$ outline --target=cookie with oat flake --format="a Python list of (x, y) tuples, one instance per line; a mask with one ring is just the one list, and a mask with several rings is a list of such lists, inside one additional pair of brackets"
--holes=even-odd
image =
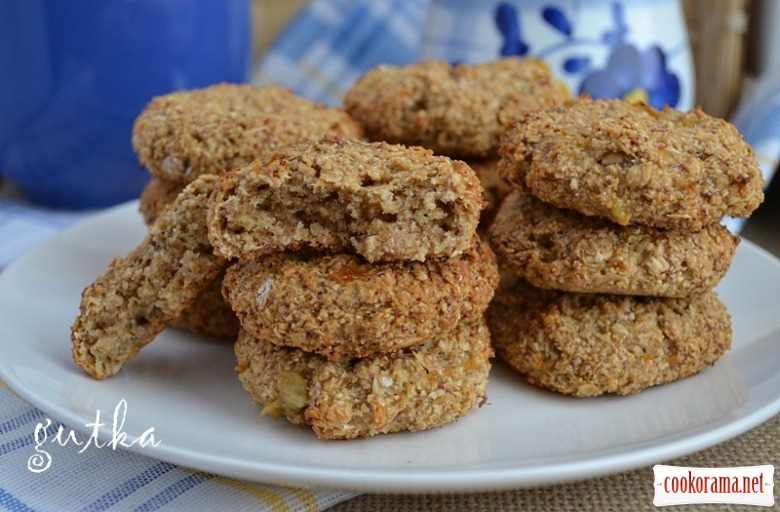
[(103, 379), (115, 374), (162, 331), (169, 322), (181, 315), (226, 266), (228, 262), (214, 253), (207, 236), (206, 213), (209, 198), (217, 179), (214, 175), (202, 175), (186, 187), (173, 203), (154, 222), (142, 243), (124, 257), (115, 258), (104, 273), (83, 290), (79, 312), (71, 329), (72, 355), (75, 362), (94, 378)]
[(573, 292), (682, 297), (707, 291), (715, 287), (727, 272), (740, 239), (721, 224), (709, 225), (696, 232), (674, 229), (662, 229), (639, 225), (621, 226), (604, 219), (584, 216), (573, 210), (561, 209), (542, 202), (521, 190), (515, 190), (503, 202), (493, 224), (489, 228), (489, 239), (498, 256), (503, 270), (510, 271), (539, 288), (564, 290)]
[(274, 86), (260, 87), (248, 84), (232, 84), (222, 83), (200, 89), (178, 91), (153, 98), (136, 119), (133, 127), (132, 144), (141, 164), (157, 177), (177, 183), (188, 183), (200, 174), (216, 174), (248, 164), (263, 153), (299, 141), (331, 135), (347, 138), (362, 138), (363, 133), (359, 124), (341, 109), (322, 105), (296, 95), (287, 89)]
[(367, 357), (420, 344), (453, 331), (460, 322), (472, 322), (482, 316), (498, 284), (498, 269), (494, 255), (488, 244), (475, 236), (473, 245), (459, 256), (415, 262), (399, 261), (372, 264), (353, 254), (280, 253), (237, 263), (230, 267), (223, 282), (223, 290), (227, 301), (238, 315), (245, 330), (255, 337), (278, 345), (294, 347), (336, 360), (343, 356)]
[(566, 97), (547, 65), (537, 59), (520, 59), (512, 57), (476, 64), (464, 64), (452, 65), (443, 61), (424, 61), (405, 66), (378, 66), (360, 77), (344, 97), (345, 110), (361, 123), (369, 139), (427, 147), (440, 154), (461, 158), (482, 158), (495, 156), (502, 132), (506, 125), (523, 112), (559, 103)]
[(427, 149), (380, 142), (373, 143), (335, 138), (328, 138), (318, 141), (301, 143), (275, 151), (236, 171), (224, 174), (209, 204), (209, 237), (217, 252), (228, 258), (245, 258), (287, 250), (309, 249), (334, 252), (352, 249), (370, 262), (435, 258), (456, 256), (470, 247), (484, 204), (480, 182), (473, 170), (465, 163), (435, 154)]
[(732, 332), (730, 315), (714, 291), (683, 298), (665, 298), (602, 294), (584, 294), (538, 289), (521, 280), (504, 277), (486, 316), (497, 355), (525, 377), (530, 384), (564, 394), (580, 397), (587, 397), (609, 393), (621, 395), (635, 393), (652, 386), (668, 383), (696, 374), (715, 363), (731, 346)]
[(667, 108), (661, 112), (652, 108), (615, 99), (595, 99), (580, 97), (558, 106), (526, 113), (504, 134), (499, 152), (506, 161), (499, 167), (502, 178), (518, 186), (527, 187), (534, 196), (558, 207), (574, 209), (586, 215), (606, 218), (621, 225), (640, 224), (664, 228), (697, 230), (707, 225), (719, 223), (724, 216), (748, 217), (763, 200), (764, 181), (752, 150), (731, 123), (706, 114), (700, 108), (685, 113)]
[(394, 432), (426, 430), (456, 421), (487, 401), (486, 391), (493, 352), (484, 318), (471, 322), (463, 322), (452, 332), (413, 347), (365, 358), (343, 358), (335, 361), (295, 348), (277, 346), (265, 340), (257, 340), (243, 330), (235, 346), (239, 379), (253, 402), (264, 407), (260, 413), (278, 418), (285, 417), (294, 424), (310, 426), (320, 439), (353, 439)]

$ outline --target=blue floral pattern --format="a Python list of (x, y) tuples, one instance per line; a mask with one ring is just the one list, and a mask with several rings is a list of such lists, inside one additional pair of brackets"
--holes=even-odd
[(499, 51), (501, 56), (536, 56), (542, 58), (547, 54), (564, 49), (578, 43), (598, 44), (606, 46), (610, 52), (605, 67), (599, 69), (594, 67), (588, 55), (573, 54), (563, 61), (561, 71), (567, 75), (580, 77), (578, 94), (585, 93), (595, 98), (621, 98), (635, 102), (642, 102), (657, 108), (666, 106), (676, 107), (681, 97), (681, 85), (678, 76), (667, 68), (667, 56), (658, 45), (643, 50), (632, 44), (629, 39), (630, 30), (626, 23), (621, 2), (612, 3), (612, 26), (604, 31), (599, 41), (584, 41), (576, 39), (574, 27), (566, 13), (560, 8), (546, 5), (541, 12), (542, 19), (562, 37), (561, 41), (546, 48), (534, 49), (530, 42), (523, 39), (520, 14), (511, 3), (500, 3), (495, 12), (496, 26), (504, 41)]

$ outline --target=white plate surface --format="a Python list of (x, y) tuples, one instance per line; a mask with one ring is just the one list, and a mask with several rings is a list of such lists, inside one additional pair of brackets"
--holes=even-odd
[(111, 440), (111, 416), (122, 399), (127, 405), (123, 430), (131, 441), (152, 427), (159, 447), (135, 445), (130, 449), (158, 459), (227, 476), (279, 484), (383, 492), (485, 491), (550, 484), (646, 467), (717, 444), (758, 425), (780, 411), (780, 261), (745, 240), (739, 247), (730, 271), (717, 290), (733, 316), (734, 347), (712, 367), (694, 377), (625, 397), (571, 398), (532, 388), (501, 364), (495, 363), (488, 390), (489, 403), (456, 423), (430, 431), (379, 436), (363, 440), (319, 442), (310, 430), (256, 415), (259, 409), (250, 403), (233, 372), (234, 358), (231, 345), (168, 328), (118, 375), (105, 381), (94, 381), (73, 364), (70, 355), (70, 327), (78, 310), (81, 290), (98, 276), (114, 256), (126, 254), (146, 232), (133, 202), (104, 212), (57, 236), (13, 264), (0, 275), (0, 376), (19, 394), (53, 418), (89, 435), (98, 409), (108, 425), (101, 431), (102, 440)]

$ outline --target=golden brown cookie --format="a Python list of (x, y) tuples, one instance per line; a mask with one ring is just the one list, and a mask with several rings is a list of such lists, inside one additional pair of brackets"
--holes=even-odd
[(501, 166), (502, 177), (512, 183), (527, 187), (538, 198), (559, 207), (574, 209), (586, 215), (606, 218), (621, 225), (640, 224), (658, 227), (697, 230), (706, 225), (718, 224), (724, 216), (747, 217), (763, 200), (763, 178), (751, 148), (732, 124), (705, 114), (700, 108), (686, 113), (667, 108), (662, 111), (620, 100), (580, 97), (559, 106), (526, 113), (505, 134), (500, 152), (508, 164)]
[(417, 345), (448, 334), (461, 322), (472, 322), (482, 316), (498, 284), (498, 268), (489, 245), (475, 237), (475, 244), (459, 256), (422, 262), (392, 262), (372, 264), (350, 253), (324, 254), (280, 253), (240, 262), (230, 267), (223, 282), (225, 298), (239, 316), (243, 328), (256, 338), (320, 354), (334, 361), (344, 356), (365, 357)]
[(442, 61), (424, 61), (401, 67), (384, 65), (370, 70), (356, 81), (344, 98), (345, 109), (362, 124), (369, 139), (427, 147), (440, 154), (464, 158), (481, 158), (495, 156), (504, 126), (523, 112), (558, 103), (565, 99), (562, 90), (555, 81), (548, 67), (540, 61), (532, 59), (505, 58), (473, 65), (461, 64), (454, 66)]
[(651, 386), (672, 382), (697, 373), (714, 363), (731, 345), (731, 323), (729, 313), (714, 291), (683, 298), (636, 297), (620, 295), (580, 294), (537, 289), (520, 280), (504, 279), (488, 311), (488, 320), (496, 353), (534, 385), (561, 393), (581, 397), (612, 393), (623, 395), (637, 392)]
[(306, 249), (340, 251), (351, 248), (371, 262), (408, 259), (422, 261), (430, 257), (448, 257), (457, 255), (470, 247), (483, 205), (482, 188), (473, 170), (464, 163), (436, 155), (424, 148), (333, 138), (301, 143), (278, 150), (239, 170), (223, 175), (209, 208), (209, 237), (216, 250), (227, 258), (244, 258), (286, 250)]
[(181, 314), (226, 265), (226, 260), (214, 254), (207, 237), (206, 222), (207, 199), (216, 183), (216, 176), (203, 175), (185, 188), (175, 201), (154, 223), (142, 243), (126, 256), (114, 259), (106, 271), (82, 292), (80, 310), (71, 330), (73, 360), (88, 373), (99, 380), (115, 374), (165, 327), (167, 323)]
[(417, 346), (368, 358), (357, 359), (345, 358), (335, 362), (295, 348), (279, 347), (266, 341), (257, 340), (242, 330), (235, 348), (238, 361), (237, 370), (244, 388), (253, 402), (263, 406), (262, 415), (285, 416), (292, 423), (311, 426), (319, 439), (351, 439), (401, 431), (417, 431), (440, 426), (455, 421), (487, 401), (486, 390), (492, 354), (489, 332), (483, 317), (474, 323), (461, 323), (451, 334)]
[(246, 165), (263, 153), (302, 140), (317, 139), (327, 135), (341, 136), (345, 138), (361, 138), (363, 134), (359, 124), (341, 109), (328, 107), (297, 96), (287, 89), (273, 86), (259, 87), (247, 84), (217, 84), (206, 88), (175, 92), (153, 98), (134, 122), (132, 143), (140, 162), (154, 175), (173, 182), (187, 183), (200, 174), (216, 174)]
[(715, 287), (728, 270), (739, 239), (721, 225), (707, 226), (695, 232), (672, 229), (665, 230), (646, 226), (621, 226), (603, 219), (587, 217), (572, 210), (560, 209), (542, 202), (517, 189), (505, 199), (489, 231), (489, 239), (500, 259), (502, 268), (519, 276), (537, 287), (587, 293), (606, 293), (682, 297), (707, 291)]

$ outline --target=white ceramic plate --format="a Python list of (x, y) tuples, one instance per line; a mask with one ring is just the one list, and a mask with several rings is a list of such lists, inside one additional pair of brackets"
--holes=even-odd
[(780, 412), (780, 261), (744, 240), (719, 291), (733, 316), (734, 348), (713, 366), (695, 377), (630, 396), (575, 399), (535, 389), (497, 362), (488, 389), (489, 403), (456, 423), (430, 431), (379, 436), (363, 440), (319, 442), (309, 429), (257, 416), (258, 408), (250, 404), (233, 371), (234, 359), (231, 345), (168, 328), (118, 375), (105, 381), (92, 380), (71, 362), (69, 331), (78, 309), (81, 290), (103, 271), (111, 258), (128, 252), (145, 233), (135, 202), (111, 209), (51, 239), (0, 274), (0, 375), (19, 394), (53, 418), (89, 435), (98, 409), (107, 425), (101, 432), (102, 440), (112, 439), (111, 417), (122, 399), (127, 405), (123, 430), (130, 442), (152, 427), (159, 447), (133, 445), (132, 450), (169, 462), (224, 475), (279, 484), (390, 492), (480, 491), (532, 486), (586, 478), (652, 465), (714, 445), (752, 428)]

